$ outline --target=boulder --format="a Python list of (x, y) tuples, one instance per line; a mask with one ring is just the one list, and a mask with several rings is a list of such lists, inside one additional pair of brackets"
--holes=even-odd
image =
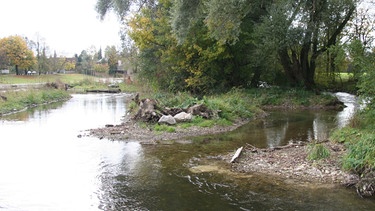
[(171, 125), (175, 125), (176, 123), (176, 121), (173, 116), (169, 115), (164, 115), (159, 119), (158, 123), (163, 123)]
[(188, 122), (192, 120), (193, 115), (191, 113), (181, 112), (177, 114), (174, 117), (174, 118), (176, 121), (177, 122)]

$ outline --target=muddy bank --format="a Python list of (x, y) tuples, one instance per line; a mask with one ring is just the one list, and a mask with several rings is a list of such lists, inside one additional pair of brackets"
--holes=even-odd
[(116, 125), (107, 125), (102, 128), (91, 129), (88, 131), (90, 136), (97, 137), (101, 139), (105, 138), (111, 140), (138, 141), (144, 144), (156, 144), (165, 141), (181, 140), (182, 139), (186, 140), (192, 137), (210, 134), (215, 134), (227, 132), (234, 130), (239, 127), (249, 122), (246, 120), (240, 120), (236, 121), (233, 125), (229, 126), (220, 126), (216, 125), (212, 127), (202, 127), (194, 126), (187, 128), (182, 128), (177, 125), (175, 132), (155, 131), (150, 128), (145, 124), (142, 124), (134, 120), (130, 116), (126, 116), (122, 124)]
[[(341, 144), (328, 142), (321, 143), (330, 151), (330, 155), (328, 158), (316, 161), (311, 161), (307, 159), (308, 153), (308, 146), (300, 144), (293, 144), (277, 149), (258, 149), (249, 145), (245, 146), (240, 156), (230, 167), (232, 171), (250, 174), (259, 173), (277, 177), (286, 181), (294, 183), (304, 183), (308, 182), (312, 183), (335, 184), (349, 186), (353, 185), (358, 182), (359, 179), (357, 175), (342, 170), (340, 161), (342, 157), (346, 152), (345, 147)], [(229, 153), (229, 154), (221, 156), (221, 159), (229, 162), (231, 159), (234, 153)]]

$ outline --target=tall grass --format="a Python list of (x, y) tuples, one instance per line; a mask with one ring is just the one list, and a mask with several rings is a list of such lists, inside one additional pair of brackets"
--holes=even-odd
[(318, 95), (314, 92), (303, 89), (293, 88), (283, 88), (273, 87), (275, 88), (263, 89), (255, 89), (250, 91), (254, 96), (261, 106), (276, 106), (276, 107), (280, 106), (286, 108), (306, 107), (313, 106), (324, 106), (332, 104), (336, 99), (334, 96), (327, 94), (320, 94)]
[(330, 156), (330, 152), (323, 144), (319, 143), (312, 143), (308, 145), (308, 154), (307, 159), (310, 160), (319, 160), (327, 158)]
[(42, 90), (16, 91), (10, 91), (1, 94), (4, 98), (0, 99), (0, 115), (2, 115), (38, 105), (53, 102), (65, 100), (70, 98), (70, 95), (66, 91), (54, 89), (44, 89)]
[(374, 110), (365, 110), (360, 113), (356, 114), (351, 123), (350, 126), (344, 128), (336, 131), (335, 130), (331, 137), (331, 140), (346, 144), (347, 152), (343, 159), (343, 167), (348, 170), (354, 171), (360, 174), (364, 171), (369, 169), (375, 171), (375, 139)]

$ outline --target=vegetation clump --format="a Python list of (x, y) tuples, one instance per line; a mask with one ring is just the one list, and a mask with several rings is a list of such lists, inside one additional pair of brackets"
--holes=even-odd
[[(343, 168), (349, 171), (356, 173), (360, 178), (359, 182), (355, 184), (357, 191), (360, 196), (371, 196), (375, 195), (375, 143), (374, 124), (370, 125), (364, 125), (363, 123), (373, 122), (372, 115), (369, 110), (360, 113), (352, 120), (353, 124), (340, 130), (335, 131), (331, 137), (332, 140), (337, 142), (342, 143), (346, 146), (347, 150), (346, 154), (342, 160)], [(358, 118), (363, 119), (358, 122)]]
[(319, 143), (310, 143), (308, 147), (308, 154), (307, 159), (313, 161), (324, 159), (329, 157), (330, 156), (330, 152), (323, 144)]

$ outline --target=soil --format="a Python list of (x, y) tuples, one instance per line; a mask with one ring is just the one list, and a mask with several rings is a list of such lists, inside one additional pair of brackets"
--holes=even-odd
[[(339, 184), (347, 186), (351, 186), (358, 182), (359, 179), (357, 175), (342, 170), (340, 162), (342, 157), (345, 153), (345, 147), (341, 144), (327, 141), (322, 143), (330, 152), (330, 157), (316, 161), (311, 161), (307, 159), (308, 155), (308, 145), (298, 144), (291, 144), (283, 147), (272, 149), (258, 149), (250, 145), (245, 146), (240, 156), (231, 166), (232, 170), (236, 172), (251, 173), (260, 173), (278, 177), (285, 180), (293, 181), (293, 183), (304, 183), (308, 182), (312, 183), (335, 184)], [(223, 156), (223, 159), (230, 161), (233, 153)]]

